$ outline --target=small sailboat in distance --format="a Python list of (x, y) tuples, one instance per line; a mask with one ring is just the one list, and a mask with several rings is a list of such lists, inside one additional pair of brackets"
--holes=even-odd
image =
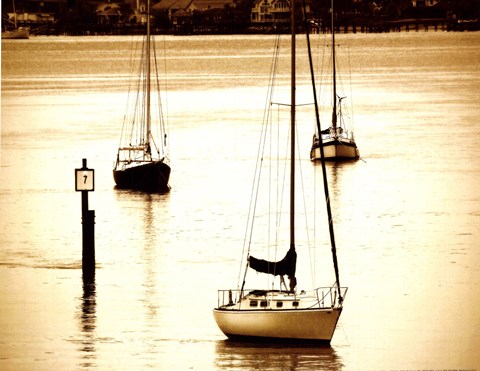
[(333, 6), (333, 0), (331, 2), (331, 24), (332, 46), (332, 100), (333, 104), (331, 125), (329, 128), (322, 130), (318, 128), (313, 136), (312, 146), (310, 152), (310, 157), (312, 161), (321, 161), (320, 147), (323, 147), (326, 160), (335, 161), (355, 160), (359, 158), (360, 154), (355, 141), (353, 130), (349, 129), (345, 123), (342, 108), (343, 100), (347, 97), (341, 97), (337, 95), (337, 79), (335, 45), (334, 15)]
[[(148, 1), (146, 10), (147, 14), (146, 34), (142, 46), (142, 57), (140, 61), (140, 71), (134, 82), (137, 88), (135, 98), (127, 108), (128, 111), (125, 116), (122, 133), (116, 159), (113, 175), (117, 188), (122, 189), (130, 189), (143, 191), (164, 193), (169, 191), (169, 180), (171, 169), (168, 163), (166, 154), (167, 138), (165, 130), (165, 123), (163, 118), (155, 51), (154, 38), (151, 34), (150, 25), (150, 1)], [(156, 105), (151, 101), (156, 97)], [(156, 86), (155, 93), (153, 95), (153, 86)], [(156, 72), (153, 77), (152, 70)], [(152, 110), (155, 105), (156, 110)]]
[(6, 19), (2, 20), (3, 25), (5, 29), (2, 31), (1, 38), (4, 39), (29, 39), (30, 30), (27, 28), (21, 27), (17, 27), (17, 21), (15, 5), (15, 1), (14, 0), (12, 1), (13, 15), (14, 18), (13, 23), (13, 29), (7, 29), (6, 23), (12, 23), (11, 21)]
[[(297, 188), (295, 184), (297, 158), (296, 157), (296, 83), (295, 60), (296, 56), (295, 13), (295, 1), (291, 1), (291, 68), (290, 113), (288, 134), (282, 135), (287, 141), (278, 141), (279, 149), (274, 148), (272, 152), (276, 154), (287, 153), (287, 158), (272, 156), (259, 150), (254, 191), (252, 195), (252, 217), (247, 225), (250, 235), (245, 237), (246, 263), (242, 281), (239, 274), (239, 282), (236, 289), (218, 290), (218, 305), (213, 311), (214, 318), (219, 328), (228, 338), (235, 339), (329, 344), (334, 333), (342, 311), (347, 288), (340, 286), (339, 272), (336, 254), (336, 249), (324, 157), (322, 155), (322, 170), (331, 246), (335, 276), (335, 281), (333, 285), (306, 290), (297, 290), (297, 259), (296, 236), (296, 199)], [(270, 199), (271, 195), (267, 197), (258, 197), (258, 191), (262, 188), (258, 179), (266, 173), (268, 186), (271, 187), (270, 175), (280, 185), (273, 193), (277, 195), (284, 184), (283, 173), (289, 180), (289, 192), (284, 193), (288, 194), (289, 206), (288, 235), (276, 241), (276, 237), (266, 238), (268, 247), (275, 250), (289, 244), (287, 252), (281, 260), (271, 261), (253, 257), (250, 252), (254, 224), (260, 224), (262, 216), (271, 221), (277, 231), (259, 233), (263, 236), (276, 236), (278, 230), (284, 231), (277, 219), (284, 213), (278, 200), (267, 201), (267, 208), (278, 206), (277, 214), (271, 218), (257, 210), (257, 199)], [(247, 274), (252, 270), (268, 275), (266, 281), (258, 288), (250, 290), (245, 289)], [(277, 138), (277, 133), (265, 134), (272, 129), (263, 128), (262, 133), (262, 141), (259, 148), (270, 148), (264, 144), (263, 138)], [(281, 278), (278, 290), (273, 281), (277, 275)], [(263, 162), (264, 156), (272, 158), (270, 165)], [(302, 257), (302, 263), (309, 256), (306, 252)], [(306, 267), (302, 264), (298, 268), (305, 272)], [(256, 242), (259, 248), (263, 248), (262, 242)], [(287, 143), (288, 150), (284, 149), (283, 143)], [(275, 167), (277, 163), (280, 169), (278, 173)], [(287, 288), (284, 276), (289, 280)], [(261, 168), (265, 167), (266, 171), (262, 172)]]

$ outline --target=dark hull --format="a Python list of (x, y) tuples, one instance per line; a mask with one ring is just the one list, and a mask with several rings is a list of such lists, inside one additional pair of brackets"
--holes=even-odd
[(162, 192), (160, 193), (168, 192), (170, 188), (168, 184), (171, 168), (162, 161), (156, 161), (138, 165), (122, 170), (113, 170), (113, 176), (118, 189), (127, 189), (138, 190), (148, 192)]
[(230, 334), (225, 334), (230, 341), (246, 343), (260, 344), (265, 345), (277, 345), (300, 346), (322, 346), (326, 347), (330, 346), (331, 340), (325, 340), (306, 339), (282, 338), (262, 337), (246, 336), (242, 336)]

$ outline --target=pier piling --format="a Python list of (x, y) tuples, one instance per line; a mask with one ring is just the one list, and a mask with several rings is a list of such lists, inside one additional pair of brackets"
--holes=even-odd
[(82, 206), (81, 208), (82, 212), (82, 268), (84, 279), (93, 279), (95, 272), (95, 240), (94, 236), (95, 210), (88, 210), (88, 192), (94, 191), (94, 169), (87, 169), (87, 159), (82, 159), (82, 168), (78, 169), (75, 169), (75, 190), (81, 192)]

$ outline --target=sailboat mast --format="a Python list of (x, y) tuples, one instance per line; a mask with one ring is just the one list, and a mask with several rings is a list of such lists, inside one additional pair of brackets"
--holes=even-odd
[(296, 41), (295, 18), (295, 0), (291, 0), (291, 120), (290, 124), (291, 130), (291, 160), (290, 203), (290, 246), (291, 248), (295, 246), (295, 131), (296, 97)]
[[(341, 295), (338, 262), (336, 252), (336, 247), (333, 222), (328, 185), (325, 160), (324, 148), (322, 145), (319, 146), (322, 169), (323, 181), (326, 202), (327, 213), (329, 225), (329, 231), (332, 255), (336, 280), (336, 284), (338, 289), (339, 301), (342, 304), (343, 298)], [(303, 0), (303, 4), (305, 27), (307, 39), (307, 43), (309, 60), (315, 108), (315, 113), (318, 133), (321, 133), (320, 121), (319, 117), (317, 97), (313, 69), (313, 64), (311, 52), (310, 42), (305, 0)], [(333, 33), (333, 15), (332, 17), (332, 35)], [(332, 1), (332, 15), (333, 13), (333, 0)], [(336, 123), (336, 114), (335, 119), (332, 123)], [(334, 108), (334, 114), (336, 112)]]
[(16, 31), (17, 27), (17, 20), (16, 15), (15, 2), (16, 1), (12, 0), (12, 4), (14, 17), (14, 28)]
[[(333, 80), (333, 101), (332, 124), (332, 128), (336, 129), (337, 126), (337, 122), (336, 93), (336, 68), (335, 47), (335, 43), (334, 20), (334, 15), (333, 0), (331, 0), (331, 22), (332, 44), (332, 58)], [(336, 130), (335, 129), (335, 136), (336, 134)]]
[(150, 45), (150, 0), (147, 0), (147, 28), (146, 51), (146, 136), (145, 145), (149, 154), (150, 154), (150, 144), (149, 144), (151, 133), (151, 122), (150, 109), (151, 91), (150, 93), (151, 88), (150, 69), (151, 71), (150, 50), (151, 46)]

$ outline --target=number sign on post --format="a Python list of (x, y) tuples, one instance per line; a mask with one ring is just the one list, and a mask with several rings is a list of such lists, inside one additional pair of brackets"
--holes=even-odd
[(78, 191), (94, 191), (94, 169), (80, 168), (82, 169), (75, 169), (75, 190)]

